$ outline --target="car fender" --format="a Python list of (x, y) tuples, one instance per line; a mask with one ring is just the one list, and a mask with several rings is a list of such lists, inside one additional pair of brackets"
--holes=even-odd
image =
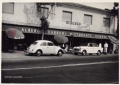
[(61, 50), (63, 53), (62, 49), (58, 46), (55, 46), (55, 54), (59, 53), (57, 52)]
[(82, 53), (85, 49), (87, 52), (87, 50), (84, 46), (84, 48), (81, 48), (80, 50)]
[(42, 48), (37, 46), (34, 48), (34, 52), (35, 54), (37, 50), (41, 50), (43, 52), (41, 49)]

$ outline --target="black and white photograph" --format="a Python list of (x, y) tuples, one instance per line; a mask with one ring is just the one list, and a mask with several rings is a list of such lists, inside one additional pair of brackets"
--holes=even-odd
[(40, 1), (34, 2), (36, 1), (30, 2), (1, 2), (2, 6), (1, 30), (1, 83), (4, 84), (46, 84), (119, 84), (119, 1), (109, 2), (77, 2), (73, 0), (72, 2), (55, 2), (57, 1), (49, 2), (44, 2)]

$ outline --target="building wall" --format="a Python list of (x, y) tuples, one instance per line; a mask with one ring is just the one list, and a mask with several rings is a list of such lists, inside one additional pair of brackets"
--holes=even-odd
[(36, 7), (35, 3), (28, 3), (30, 4), (26, 3), (14, 3), (14, 13), (12, 14), (7, 13), (3, 13), (2, 19), (4, 23), (5, 22), (16, 24), (30, 25), (39, 26), (40, 22), (40, 21), (36, 14), (37, 11), (36, 10), (35, 11)]
[[(50, 28), (63, 29), (69, 30), (82, 31), (92, 32), (101, 33), (109, 34), (110, 33), (112, 34), (113, 33), (114, 23), (114, 18), (110, 16), (100, 12), (88, 10), (86, 9), (82, 9), (82, 8), (80, 9), (71, 7), (59, 6), (60, 7), (55, 7), (55, 16), (52, 20), (49, 15), (48, 21), (50, 22)], [(35, 26), (39, 27), (41, 22), (40, 23), (39, 17), (37, 13), (36, 7), (36, 3), (14, 3), (14, 13), (12, 14), (7, 13), (3, 13), (3, 14), (2, 18), (3, 22), (8, 23), (18, 24), (22, 25)], [(72, 22), (78, 22), (82, 24), (80, 25), (76, 25), (66, 24), (66, 22), (62, 20), (62, 14), (63, 10), (72, 12)], [(92, 25), (88, 25), (84, 24), (84, 14), (87, 14), (92, 15), (93, 19), (92, 17)], [(103, 22), (103, 18), (106, 17), (111, 18), (110, 28), (108, 28), (104, 27)], [(50, 8), (49, 5), (48, 8)]]

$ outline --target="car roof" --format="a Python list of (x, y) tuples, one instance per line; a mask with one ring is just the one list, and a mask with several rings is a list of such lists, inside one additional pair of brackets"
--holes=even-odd
[(34, 42), (50, 42), (52, 41), (46, 40), (37, 40)]

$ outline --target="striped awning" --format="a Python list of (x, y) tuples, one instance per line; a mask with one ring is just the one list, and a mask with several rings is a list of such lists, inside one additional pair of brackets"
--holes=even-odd
[(54, 35), (54, 39), (59, 43), (64, 43), (68, 42), (68, 38), (63, 35)]
[(17, 29), (13, 28), (9, 28), (7, 29), (6, 30), (6, 36), (7, 34), (8, 38), (17, 39), (24, 39), (25, 37), (23, 33)]
[(110, 35), (109, 37), (108, 35), (108, 38), (112, 43), (119, 44), (119, 40), (115, 37)]

